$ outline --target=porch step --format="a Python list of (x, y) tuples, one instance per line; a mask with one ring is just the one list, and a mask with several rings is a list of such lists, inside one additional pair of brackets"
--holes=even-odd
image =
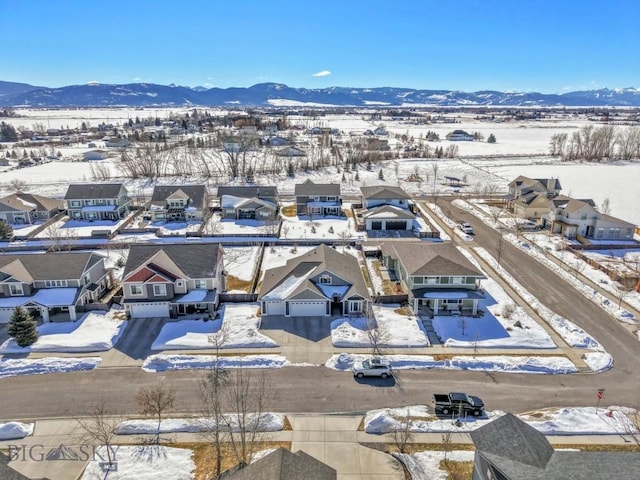
[(437, 335), (433, 327), (432, 320), (431, 318), (424, 316), (420, 316), (423, 325), (428, 338), (431, 345), (443, 345), (440, 339)]

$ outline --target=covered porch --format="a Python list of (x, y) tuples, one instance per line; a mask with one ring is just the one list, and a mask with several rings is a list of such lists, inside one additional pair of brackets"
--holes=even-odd
[(187, 315), (197, 313), (206, 313), (213, 315), (218, 305), (219, 300), (217, 290), (194, 289), (183, 295), (176, 297), (171, 304), (171, 317), (174, 318), (178, 316)]
[(120, 216), (117, 205), (100, 205), (98, 206), (83, 206), (80, 212), (76, 212), (74, 219), (81, 219), (89, 221), (94, 220), (118, 220)]
[(484, 298), (480, 294), (472, 290), (440, 290), (416, 289), (412, 290), (413, 302), (413, 311), (419, 315), (424, 315), (432, 317), (437, 315), (441, 316), (446, 315), (456, 316), (460, 315), (473, 316), (478, 315), (478, 303), (479, 299)]

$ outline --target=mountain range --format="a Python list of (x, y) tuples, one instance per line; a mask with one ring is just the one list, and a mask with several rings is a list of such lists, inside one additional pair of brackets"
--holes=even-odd
[(332, 87), (315, 89), (295, 88), (276, 83), (261, 83), (250, 87), (220, 88), (190, 87), (144, 83), (122, 84), (118, 85), (95, 83), (54, 88), (34, 86), (22, 83), (0, 81), (0, 106), (61, 107), (102, 107), (123, 106), (138, 107), (198, 105), (203, 106), (353, 106), (407, 107), (416, 106), (568, 106), (640, 106), (640, 89), (633, 88), (575, 91), (558, 94), (548, 94), (533, 92), (505, 92), (488, 90), (471, 92), (444, 90), (427, 90), (389, 87), (365, 88)]

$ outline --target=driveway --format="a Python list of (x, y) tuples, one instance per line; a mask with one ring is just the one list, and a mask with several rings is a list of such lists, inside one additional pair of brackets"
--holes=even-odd
[(281, 347), (281, 352), (293, 363), (302, 363), (323, 364), (334, 352), (331, 340), (331, 322), (335, 317), (299, 317), (267, 316), (262, 318), (260, 328), (262, 332), (275, 340)]
[(109, 351), (102, 354), (103, 360), (101, 367), (125, 366), (137, 363), (142, 363), (147, 356), (153, 353), (150, 347), (162, 328), (169, 320), (168, 318), (155, 317), (129, 320), (126, 328), (122, 335), (114, 347)]

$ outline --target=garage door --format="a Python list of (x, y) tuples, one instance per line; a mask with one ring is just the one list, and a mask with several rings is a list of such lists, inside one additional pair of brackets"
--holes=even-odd
[(279, 301), (277, 302), (263, 302), (263, 315), (285, 315), (285, 305), (283, 301)]
[(386, 229), (389, 230), (406, 230), (407, 221), (394, 221), (388, 220), (386, 223)]
[(1, 308), (0, 311), (0, 324), (3, 323), (8, 323), (15, 309), (13, 308)]
[(168, 303), (137, 303), (135, 304), (130, 304), (130, 312), (131, 318), (139, 318), (162, 317), (169, 317), (169, 312)]
[(326, 313), (326, 306), (327, 302), (323, 301), (319, 302), (295, 302), (291, 301), (293, 302), (289, 302), (289, 316), (324, 316)]

